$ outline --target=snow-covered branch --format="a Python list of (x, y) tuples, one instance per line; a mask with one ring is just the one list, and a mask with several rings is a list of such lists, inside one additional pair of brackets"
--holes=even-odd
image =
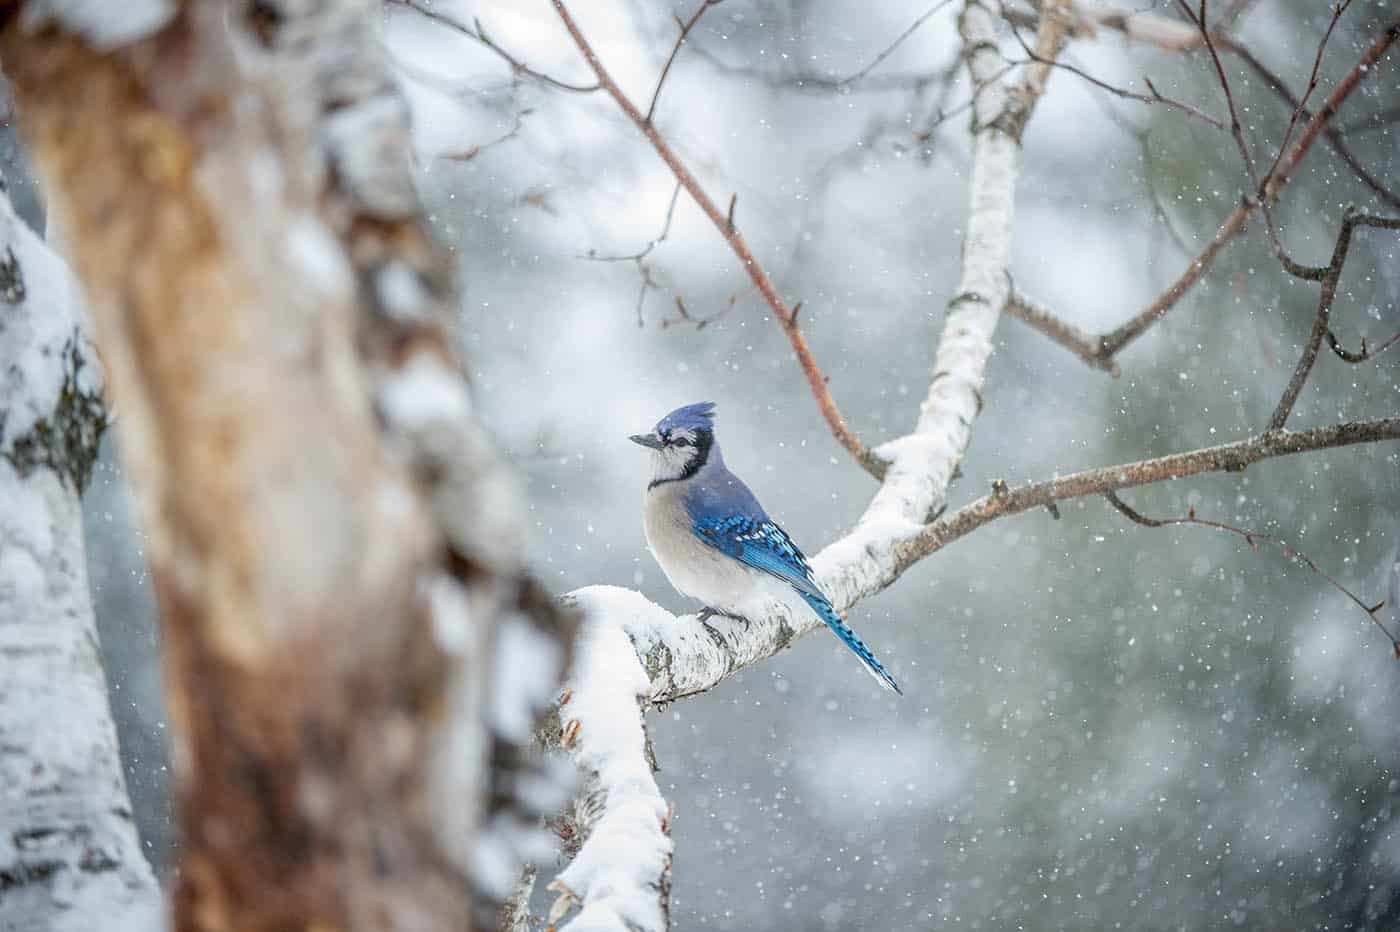
[[(1044, 88), (1049, 66), (1033, 66), (1013, 88), (1003, 87), (1004, 65), (996, 44), (997, 10), (980, 0), (969, 0), (959, 21), (974, 88), (973, 167), (961, 282), (947, 308), (946, 321), (935, 355), (934, 374), (914, 432), (874, 451), (887, 465), (879, 491), (852, 532), (820, 553), (812, 563), (819, 581), (840, 611), (887, 585), (897, 576), (896, 545), (916, 535), (926, 522), (943, 508), (947, 487), (965, 451), (981, 404), (980, 391), (997, 320), (1007, 299), (1013, 204), (1023, 127)], [(611, 661), (611, 676), (579, 679), (563, 715), (579, 722), (574, 753), (588, 772), (635, 775), (647, 769), (639, 728), (624, 741), (615, 740), (614, 726), (598, 726), (592, 709), (625, 706), (628, 722), (634, 717), (631, 690), (653, 703), (708, 689), (734, 671), (776, 652), (820, 622), (808, 612), (796, 617), (776, 604), (772, 616), (741, 623), (720, 619), (676, 618), (633, 592), (593, 587), (573, 593), (571, 599), (585, 608), (591, 632), (625, 632), (642, 661), (645, 680), (635, 684), (615, 668), (622, 660)], [(583, 916), (593, 916), (594, 900), (604, 894), (637, 903), (664, 893), (670, 858), (658, 879), (658, 848), (648, 845), (620, 846), (617, 840), (656, 833), (647, 820), (665, 807), (659, 796), (640, 793), (648, 806), (630, 806), (635, 794), (627, 793), (628, 811), (615, 813), (620, 798), (607, 792), (608, 778), (596, 778), (604, 790), (589, 797), (604, 809), (589, 821), (594, 829), (559, 882), (583, 901)], [(1052, 61), (1063, 45), (1067, 26), (1057, 3), (1045, 3), (1037, 51)], [(595, 865), (620, 858), (628, 863), (613, 866), (606, 885), (599, 884)], [(603, 735), (598, 744), (589, 744), (594, 727)], [(613, 921), (598, 928), (624, 928)], [(606, 696), (591, 695), (590, 690), (607, 690)]]
[(78, 288), (66, 266), (16, 215), (7, 196), (0, 192), (0, 469), (0, 750), (0, 898), (4, 929), (151, 931), (163, 926), (160, 892), (139, 845), (117, 747), (88, 589), (79, 497), (88, 479), (105, 419), (101, 377), (87, 332)]
[(565, 602), (582, 613), (583, 621), (575, 647), (575, 660), (559, 712), (562, 739), (586, 776), (586, 785), (575, 806), (570, 825), (583, 845), (567, 868), (549, 886), (558, 895), (550, 919), (557, 922), (574, 903), (583, 907), (566, 928), (576, 931), (625, 929), (641, 932), (664, 932), (669, 926), (669, 897), (672, 842), (670, 838), (668, 807), (656, 784), (647, 745), (643, 713), (651, 683), (627, 632), (657, 622), (658, 608), (634, 591), (597, 585), (570, 594)]

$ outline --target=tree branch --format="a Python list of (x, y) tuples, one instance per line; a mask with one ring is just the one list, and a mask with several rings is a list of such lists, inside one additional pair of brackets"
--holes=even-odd
[(1120, 374), (1120, 368), (1113, 359), (1102, 354), (1102, 344), (1100, 339), (1084, 332), (1057, 317), (1051, 312), (1019, 292), (1013, 288), (1004, 307), (1007, 314), (1020, 320), (1049, 337), (1078, 356), (1087, 364), (1107, 372), (1116, 377)]
[(1245, 529), (1221, 522), (1197, 517), (1193, 506), (1185, 517), (1157, 519), (1147, 517), (1126, 504), (1114, 491), (1105, 492), (1105, 497), (1114, 508), (1134, 523), (1149, 528), (1159, 528), (1175, 525), (1191, 525), (1210, 528), (1238, 536), (1244, 539), (1251, 549), (1257, 551), (1259, 542), (1278, 546), (1285, 556), (1302, 564), (1321, 577), (1363, 611), (1369, 619), (1390, 643), (1396, 655), (1400, 658), (1400, 642), (1385, 626), (1378, 617), (1380, 609), (1386, 605), (1385, 601), (1373, 605), (1366, 602), (1330, 574), (1323, 570), (1315, 561), (1283, 539), (1270, 534)]
[(573, 666), (559, 707), (560, 737), (586, 775), (586, 788), (575, 807), (574, 842), (582, 844), (569, 865), (547, 888), (558, 895), (548, 919), (552, 926), (575, 905), (582, 907), (567, 929), (627, 929), (636, 932), (664, 932), (669, 928), (671, 845), (669, 809), (655, 782), (640, 700), (648, 693), (651, 683), (626, 632), (626, 618), (647, 600), (628, 590), (594, 587), (565, 596), (564, 603), (583, 617)]
[(469, 26), (438, 10), (422, 0), (386, 0), (391, 4), (401, 5), (418, 13), (423, 16), (475, 41), (490, 51), (507, 64), (514, 75), (526, 77), (559, 90), (575, 93), (591, 93), (602, 89), (599, 83), (589, 85), (577, 84), (561, 80), (531, 68), (489, 37), (479, 19), (474, 21), (473, 26)]
[[(1400, 218), (1384, 218), (1360, 213), (1350, 208), (1344, 216), (1329, 265), (1316, 270), (1320, 275), (1308, 269), (1290, 270), (1299, 277), (1321, 281), (1318, 305), (1312, 329), (1301, 356), (1277, 406), (1269, 421), (1269, 431), (1283, 428), (1312, 369), (1324, 337), (1328, 336), (1330, 312), (1348, 252), (1354, 228), (1360, 226), (1400, 230)], [(1334, 338), (1332, 344), (1335, 352), (1336, 343)]]
[[(854, 532), (816, 557), (812, 564), (824, 590), (840, 608), (881, 587), (890, 570), (891, 534), (912, 535), (943, 506), (947, 487), (967, 445), (980, 405), (980, 389), (997, 319), (1008, 292), (1006, 269), (1010, 252), (1011, 219), (1022, 130), (1042, 92), (1049, 68), (1029, 67), (1022, 82), (1007, 91), (997, 83), (1004, 72), (995, 43), (995, 12), (981, 0), (968, 0), (960, 24), (975, 92), (973, 171), (961, 285), (951, 300), (935, 357), (935, 373), (914, 432), (881, 448), (890, 460), (881, 485)], [(590, 615), (590, 631), (626, 633), (646, 672), (639, 682), (603, 685), (584, 679), (574, 690), (560, 715), (569, 718), (561, 735), (564, 745), (582, 741), (580, 753), (591, 753), (588, 734), (599, 729), (611, 742), (619, 720), (632, 732), (633, 713), (620, 707), (642, 693), (649, 702), (668, 701), (698, 679), (697, 692), (743, 665), (769, 655), (820, 622), (809, 611), (794, 619), (786, 607), (775, 605), (774, 615), (738, 626), (718, 620), (676, 619), (635, 593), (608, 587), (589, 587), (567, 597)], [(555, 6), (603, 84), (644, 133), (722, 231), (729, 225), (650, 125), (645, 122), (612, 82), (560, 2)], [(650, 855), (658, 850), (649, 840), (641, 846), (647, 868), (631, 870), (611, 889), (633, 902), (665, 895), (669, 867)], [(615, 767), (636, 775), (642, 752), (631, 737), (626, 743), (600, 752), (591, 768), (600, 775)], [(1053, 60), (1067, 35), (1057, 2), (1049, 0), (1038, 37), (1037, 51)], [(604, 796), (594, 829), (573, 863), (597, 864), (599, 847), (611, 843), (598, 833), (616, 803)], [(559, 908), (567, 910), (574, 897), (582, 901), (584, 914), (594, 907), (589, 893), (576, 889), (572, 865), (561, 877)], [(611, 699), (585, 698), (609, 706), (606, 714), (574, 712), (584, 690), (612, 689)], [(657, 809), (654, 801), (626, 819), (632, 830), (652, 832)], [(612, 676), (629, 665), (615, 658), (605, 665)], [(781, 319), (795, 328), (796, 312), (781, 306)], [(642, 795), (649, 801), (654, 787), (641, 780)]]
[(680, 183), (719, 231), (739, 260), (792, 346), (816, 402), (834, 437), (867, 471), (878, 478), (883, 476), (884, 464), (854, 433), (845, 422), (828, 387), (828, 379), (818, 367), (807, 341), (790, 309), (738, 230), (708, 195), (653, 124), (640, 112), (612, 78), (561, 0), (554, 0), (554, 7), (603, 88), (647, 139)]
[(1300, 136), (1255, 197), (1246, 200), (1236, 207), (1220, 226), (1211, 241), (1170, 287), (1140, 312), (1102, 338), (1103, 354), (1110, 359), (1168, 313), (1204, 274), (1224, 247), (1244, 229), (1247, 219), (1263, 203), (1272, 203), (1286, 185), (1303, 157), (1331, 118), (1364, 78), (1376, 71), (1376, 65), (1400, 35), (1400, 22), (1387, 27), (1364, 52), (1357, 63), (1336, 85), (1321, 109), (1310, 118)]

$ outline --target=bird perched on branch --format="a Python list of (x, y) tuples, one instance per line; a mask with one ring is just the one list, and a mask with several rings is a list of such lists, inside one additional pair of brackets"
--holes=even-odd
[(736, 618), (758, 617), (773, 599), (787, 604), (792, 593), (800, 597), (861, 661), (882, 687), (903, 694), (891, 675), (837, 612), (818, 586), (804, 555), (788, 535), (766, 513), (748, 487), (725, 466), (714, 431), (712, 402), (681, 407), (664, 417), (650, 433), (630, 436), (631, 441), (653, 450), (653, 475), (645, 496), (644, 523), (648, 546), (675, 589), (706, 604), (701, 620), (717, 613)]

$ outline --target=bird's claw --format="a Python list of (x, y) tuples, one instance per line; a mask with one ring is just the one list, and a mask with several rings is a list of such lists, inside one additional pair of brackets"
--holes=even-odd
[(711, 618), (716, 616), (726, 618), (743, 623), (746, 629), (749, 627), (750, 623), (746, 617), (716, 609), (712, 607), (706, 607), (698, 614), (698, 619), (701, 623), (705, 623)]

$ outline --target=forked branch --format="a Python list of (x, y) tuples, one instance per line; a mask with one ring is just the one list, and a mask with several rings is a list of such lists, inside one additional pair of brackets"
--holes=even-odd
[[(601, 85), (635, 126), (642, 132), (682, 186), (711, 221), (733, 251), (792, 346), (816, 402), (834, 437), (873, 477), (882, 478), (885, 463), (860, 441), (845, 421), (828, 387), (828, 379), (819, 367), (794, 314), (732, 220), (709, 196), (649, 118), (636, 107), (611, 76), (561, 0), (554, 0), (555, 9)], [(703, 3), (684, 31), (689, 32), (711, 3)]]

